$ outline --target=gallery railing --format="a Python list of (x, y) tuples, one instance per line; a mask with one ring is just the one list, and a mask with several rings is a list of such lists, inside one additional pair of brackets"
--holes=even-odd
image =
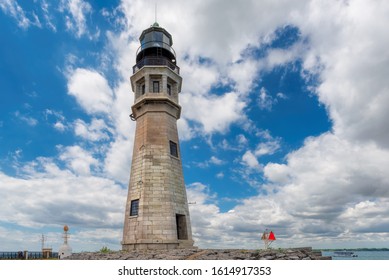
[(178, 74), (179, 74), (180, 70), (180, 68), (165, 57), (161, 56), (149, 56), (142, 58), (137, 64), (133, 66), (133, 73), (134, 73), (141, 69), (142, 67), (147, 66), (155, 65), (160, 66), (166, 66)]

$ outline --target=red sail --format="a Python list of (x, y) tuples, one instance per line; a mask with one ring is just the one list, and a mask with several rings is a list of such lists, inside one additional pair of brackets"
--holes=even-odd
[(274, 233), (271, 231), (269, 235), (268, 240), (274, 240), (272, 241), (276, 240)]

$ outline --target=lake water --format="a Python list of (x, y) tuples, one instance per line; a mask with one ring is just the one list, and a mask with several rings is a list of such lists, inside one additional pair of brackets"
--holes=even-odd
[(324, 256), (330, 256), (334, 257), (331, 259), (336, 260), (389, 260), (389, 251), (352, 251), (356, 257), (344, 257), (334, 256), (334, 252), (332, 251), (323, 251), (322, 254)]

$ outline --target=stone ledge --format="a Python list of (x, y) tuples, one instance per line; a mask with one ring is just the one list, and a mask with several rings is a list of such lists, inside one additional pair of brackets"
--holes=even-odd
[(160, 250), (145, 250), (123, 251), (118, 251), (107, 253), (91, 252), (75, 253), (65, 259), (78, 260), (194, 260), (275, 260), (329, 260), (332, 258), (322, 256), (321, 252), (314, 251), (309, 247), (304, 248), (277, 249), (263, 250), (230, 249), (182, 249)]

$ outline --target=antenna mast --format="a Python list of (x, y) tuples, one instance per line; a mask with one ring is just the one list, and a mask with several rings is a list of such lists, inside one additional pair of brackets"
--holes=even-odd
[(41, 239), (41, 241), (40, 239), (42, 246), (41, 244), (42, 247), (42, 251), (45, 246), (44, 245), (44, 244), (47, 239), (44, 235), (45, 234), (42, 234)]
[(155, 22), (157, 22), (157, 2), (155, 2)]

